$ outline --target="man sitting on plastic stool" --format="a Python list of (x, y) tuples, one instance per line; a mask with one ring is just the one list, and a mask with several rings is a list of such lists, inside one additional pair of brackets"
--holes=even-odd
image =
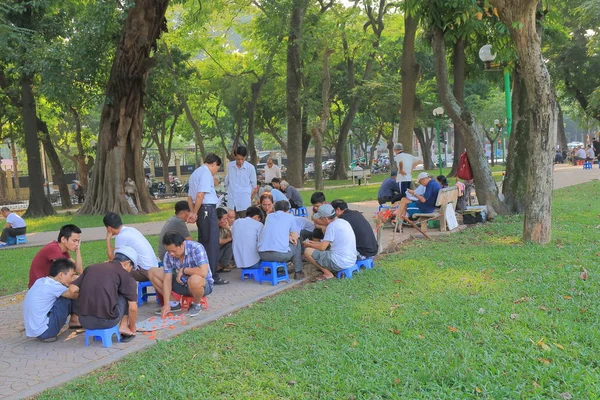
[(193, 297), (193, 301), (189, 308), (189, 317), (197, 316), (201, 310), (200, 304), (203, 296), (209, 295), (213, 289), (214, 282), (210, 268), (207, 254), (203, 245), (195, 241), (187, 240), (178, 232), (169, 232), (164, 235), (163, 241), (166, 251), (163, 262), (165, 268), (151, 275), (152, 284), (164, 298), (164, 305), (156, 312), (164, 318), (171, 312), (181, 310), (181, 305), (171, 300), (172, 291), (182, 296)]

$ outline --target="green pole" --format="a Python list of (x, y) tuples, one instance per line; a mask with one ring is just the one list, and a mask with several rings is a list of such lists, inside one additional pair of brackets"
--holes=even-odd
[(440, 121), (439, 117), (436, 117), (437, 140), (438, 146), (437, 150), (438, 152), (438, 166), (439, 164), (440, 175), (442, 175), (442, 163), (441, 150), (440, 131)]
[(510, 70), (506, 67), (504, 70), (505, 95), (506, 111), (507, 122), (506, 125), (506, 132), (507, 136), (510, 136), (512, 129), (512, 116), (511, 93)]

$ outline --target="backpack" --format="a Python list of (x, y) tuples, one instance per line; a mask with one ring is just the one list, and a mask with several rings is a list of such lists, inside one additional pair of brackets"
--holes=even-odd
[(467, 180), (472, 180), (473, 176), (470, 164), (468, 158), (467, 152), (463, 152), (460, 157), (456, 176), (460, 179)]

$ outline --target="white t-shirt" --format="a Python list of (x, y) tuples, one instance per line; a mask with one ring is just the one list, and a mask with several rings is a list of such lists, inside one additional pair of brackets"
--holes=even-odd
[(228, 208), (238, 211), (245, 211), (251, 204), (251, 193), (257, 185), (256, 171), (253, 165), (244, 160), (244, 162), (241, 169), (237, 167), (236, 161), (232, 161), (228, 163), (227, 170), (227, 175), (225, 179), (225, 186), (227, 187), (228, 197)]
[(397, 177), (397, 182), (403, 182), (412, 181), (411, 173), (413, 166), (419, 159), (413, 155), (403, 152), (402, 152), (393, 157), (397, 167), (402, 160), (403, 165), (403, 169), (406, 174), (402, 176), (399, 171)]
[(595, 158), (595, 154), (593, 148), (589, 147), (591, 148), (586, 149), (586, 157), (589, 158)]
[(272, 168), (267, 165), (265, 165), (264, 173), (265, 183), (271, 183), (272, 179), (276, 177), (280, 179), (281, 179), (281, 172), (280, 167), (275, 164), (273, 164)]
[(357, 259), (356, 240), (354, 232), (350, 224), (347, 221), (337, 218), (327, 226), (324, 237), (324, 241), (330, 242), (330, 250), (332, 253), (332, 261), (341, 268), (349, 268), (355, 265)]
[(583, 159), (586, 158), (586, 154), (584, 149), (578, 149), (576, 153), (576, 156)]
[(233, 254), (237, 268), (246, 268), (255, 265), (260, 259), (258, 252), (258, 240), (263, 227), (262, 223), (249, 217), (237, 219), (232, 226), (232, 240)]
[(12, 228), (22, 228), (26, 226), (25, 221), (18, 215), (14, 213), (10, 213), (6, 218), (6, 222), (10, 224)]
[(128, 246), (134, 249), (138, 255), (137, 266), (145, 270), (149, 270), (150, 268), (158, 266), (158, 260), (153, 248), (146, 238), (136, 229), (132, 227), (123, 226), (121, 229), (119, 234), (115, 236), (115, 250), (123, 246)]
[(60, 283), (49, 277), (44, 277), (35, 281), (34, 285), (27, 291), (23, 304), (23, 315), (26, 334), (29, 337), (37, 337), (44, 333), (48, 328), (49, 319), (48, 314), (55, 302), (68, 288)]

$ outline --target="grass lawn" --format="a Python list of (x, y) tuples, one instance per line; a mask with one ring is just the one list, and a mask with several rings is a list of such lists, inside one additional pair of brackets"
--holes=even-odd
[[(134, 398), (349, 399), (396, 398), (417, 399), (512, 398), (563, 398), (588, 399), (600, 397), (598, 373), (600, 293), (596, 273), (598, 250), (597, 229), (600, 207), (596, 200), (600, 185), (597, 181), (577, 187), (578, 196), (572, 196), (572, 189), (554, 191), (553, 244), (542, 246), (521, 243), (522, 217), (508, 217), (433, 241), (417, 240), (403, 247), (402, 252), (378, 259), (375, 269), (363, 272), (348, 280), (332, 280), (291, 290), (201, 328), (194, 329), (63, 386), (43, 393), (39, 398), (62, 399), (130, 397)], [(589, 270), (589, 280), (579, 279), (583, 266)]]

